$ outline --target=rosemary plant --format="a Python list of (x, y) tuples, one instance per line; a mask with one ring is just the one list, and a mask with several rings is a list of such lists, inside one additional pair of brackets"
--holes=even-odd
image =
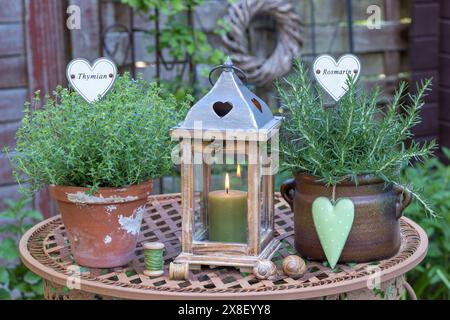
[(421, 121), (420, 112), (424, 97), (430, 88), (431, 80), (427, 80), (417, 86), (416, 94), (407, 93), (407, 83), (401, 83), (390, 103), (382, 109), (378, 105), (380, 92), (379, 87), (369, 92), (359, 89), (349, 76), (347, 80), (348, 91), (342, 99), (333, 106), (326, 106), (320, 90), (309, 80), (308, 71), (301, 63), (296, 62), (295, 72), (276, 85), (286, 115), (281, 134), (280, 153), (283, 168), (295, 173), (299, 172), (313, 175), (328, 185), (334, 185), (345, 179), (351, 179), (357, 183), (359, 175), (372, 174), (380, 177), (387, 182), (400, 184), (399, 175), (401, 169), (411, 163), (413, 159), (419, 160), (430, 155), (436, 144), (434, 141), (420, 144), (412, 140), (412, 128)]
[(16, 136), (17, 142), (15, 153), (8, 153), (18, 180), (31, 186), (32, 191), (36, 191), (48, 184), (88, 187), (93, 191), (99, 187), (123, 187), (136, 184), (168, 174), (173, 168), (171, 157), (172, 143), (169, 134), (169, 129), (183, 119), (188, 108), (189, 98), (182, 102), (178, 102), (173, 95), (165, 92), (155, 84), (148, 84), (139, 76), (137, 80), (130, 79), (128, 73), (118, 77), (112, 90), (99, 101), (89, 104), (82, 99), (79, 94), (66, 88), (58, 87), (51, 96), (46, 96), (44, 105), (40, 108), (39, 94), (34, 98), (33, 108), (28, 102), (25, 107), (25, 114)]

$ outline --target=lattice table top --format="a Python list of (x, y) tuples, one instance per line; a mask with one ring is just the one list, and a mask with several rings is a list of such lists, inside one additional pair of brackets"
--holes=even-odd
[[(424, 232), (417, 224), (406, 218), (401, 218), (401, 231), (402, 237), (401, 248), (398, 254), (392, 258), (372, 263), (352, 264), (340, 264), (333, 270), (321, 262), (307, 261), (308, 271), (298, 279), (286, 276), (280, 271), (272, 280), (258, 280), (251, 274), (240, 273), (237, 269), (222, 267), (212, 268), (204, 267), (200, 270), (192, 270), (188, 281), (175, 281), (168, 278), (168, 264), (180, 253), (181, 219), (179, 211), (181, 199), (178, 194), (153, 196), (149, 198), (149, 205), (143, 221), (139, 242), (136, 251), (137, 258), (129, 265), (121, 268), (107, 269), (80, 268), (80, 289), (92, 293), (121, 298), (144, 299), (193, 299), (202, 298), (285, 299), (292, 298), (299, 299), (325, 296), (365, 288), (372, 274), (381, 270), (381, 281), (386, 281), (402, 275), (419, 263), (426, 254), (428, 241)], [(22, 259), (28, 268), (49, 281), (65, 286), (73, 273), (75, 263), (71, 255), (70, 249), (60, 215), (42, 222), (31, 229), (21, 238), (20, 249)], [(276, 228), (276, 236), (281, 242), (281, 247), (272, 259), (281, 271), (281, 261), (284, 257), (295, 252), (293, 245), (293, 215), (284, 200), (277, 193), (275, 202), (276, 212), (275, 222)], [(141, 244), (148, 241), (159, 241), (165, 243), (165, 275), (151, 279), (143, 274), (143, 250)]]

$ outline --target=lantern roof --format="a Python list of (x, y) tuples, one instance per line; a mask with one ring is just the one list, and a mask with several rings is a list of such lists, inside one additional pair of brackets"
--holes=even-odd
[(173, 129), (195, 130), (200, 123), (202, 130), (227, 131), (225, 130), (253, 130), (268, 129), (280, 122), (279, 117), (274, 117), (266, 103), (247, 88), (237, 75), (235, 71), (242, 72), (232, 64), (231, 60), (228, 58), (223, 65), (214, 68), (211, 72), (217, 69), (222, 69), (222, 72), (218, 79), (209, 92), (191, 107), (184, 121)]

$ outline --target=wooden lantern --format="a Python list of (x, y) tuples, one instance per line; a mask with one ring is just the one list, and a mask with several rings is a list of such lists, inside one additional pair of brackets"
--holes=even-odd
[(274, 117), (266, 104), (246, 87), (237, 75), (241, 70), (233, 66), (229, 58), (225, 64), (214, 68), (211, 72), (222, 68), (221, 75), (210, 91), (190, 109), (185, 120), (171, 130), (172, 137), (180, 140), (181, 158), (182, 232), (182, 253), (175, 259), (175, 263), (187, 263), (191, 268), (202, 265), (238, 267), (248, 272), (261, 260), (270, 258), (278, 247), (279, 243), (274, 238), (274, 203), (273, 176), (276, 162), (273, 153), (267, 152), (267, 146), (274, 145), (278, 142), (278, 131), (281, 121), (280, 117)]

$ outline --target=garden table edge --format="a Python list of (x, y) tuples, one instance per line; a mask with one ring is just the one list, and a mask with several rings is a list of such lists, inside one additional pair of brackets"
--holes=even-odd
[[(87, 292), (111, 297), (129, 299), (174, 299), (190, 300), (207, 299), (246, 299), (250, 300), (277, 299), (302, 299), (315, 298), (343, 293), (366, 288), (371, 275), (367, 275), (355, 279), (345, 280), (338, 284), (334, 283), (304, 288), (288, 289), (280, 286), (280, 290), (274, 290), (243, 292), (178, 292), (147, 289), (143, 289), (128, 287), (126, 288), (102, 283), (92, 280), (80, 279), (80, 290)], [(19, 244), (20, 257), (25, 266), (38, 275), (46, 280), (63, 286), (67, 286), (68, 275), (58, 272), (51, 268), (42, 264), (34, 258), (28, 250), (28, 240), (35, 231), (49, 223), (60, 218), (59, 215), (40, 222), (26, 232), (22, 237)], [(417, 224), (408, 218), (404, 217), (402, 218), (415, 229), (419, 235), (420, 243), (417, 249), (410, 257), (391, 268), (385, 270), (381, 272), (380, 282), (384, 282), (395, 278), (404, 274), (420, 263), (426, 255), (428, 246), (428, 239), (424, 230)], [(283, 285), (283, 287), (287, 287), (290, 285)]]

